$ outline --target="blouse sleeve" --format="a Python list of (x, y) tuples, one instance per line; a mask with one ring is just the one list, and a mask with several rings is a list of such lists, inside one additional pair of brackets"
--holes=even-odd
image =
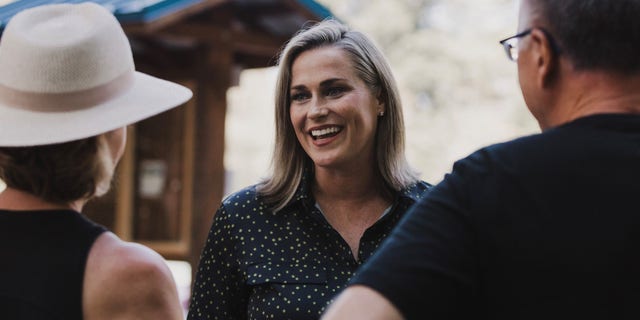
[(192, 294), (188, 317), (189, 320), (212, 319), (246, 319), (247, 311), (247, 297), (245, 283), (240, 267), (239, 258), (235, 247), (237, 234), (234, 233), (235, 226), (223, 203), (217, 211), (200, 259)]

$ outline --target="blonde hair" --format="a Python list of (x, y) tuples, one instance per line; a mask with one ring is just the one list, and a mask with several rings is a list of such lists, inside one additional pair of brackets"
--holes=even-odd
[(395, 80), (383, 54), (370, 39), (360, 32), (351, 30), (343, 24), (334, 20), (326, 20), (307, 29), (303, 29), (288, 42), (280, 55), (275, 97), (275, 112), (276, 134), (271, 166), (271, 175), (258, 186), (258, 191), (276, 211), (280, 210), (293, 198), (306, 170), (313, 169), (312, 162), (298, 142), (289, 116), (291, 69), (293, 62), (302, 52), (324, 46), (332, 46), (345, 51), (350, 58), (358, 76), (385, 105), (385, 115), (379, 119), (376, 135), (375, 150), (379, 174), (385, 184), (385, 188), (398, 191), (418, 181), (418, 174), (408, 165), (404, 152), (404, 123), (401, 103)]

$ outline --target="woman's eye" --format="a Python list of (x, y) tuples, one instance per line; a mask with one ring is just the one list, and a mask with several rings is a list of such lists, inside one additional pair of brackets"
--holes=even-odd
[(291, 95), (291, 101), (303, 101), (309, 98), (309, 94), (305, 93), (295, 93)]
[(338, 96), (345, 92), (346, 90), (345, 88), (341, 87), (331, 87), (326, 90), (326, 95), (332, 97)]

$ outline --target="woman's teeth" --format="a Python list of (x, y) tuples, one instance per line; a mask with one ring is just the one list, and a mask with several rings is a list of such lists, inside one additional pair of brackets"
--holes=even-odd
[(342, 130), (338, 127), (329, 127), (327, 128), (319, 129), (311, 131), (311, 134), (314, 139), (320, 139), (335, 135)]

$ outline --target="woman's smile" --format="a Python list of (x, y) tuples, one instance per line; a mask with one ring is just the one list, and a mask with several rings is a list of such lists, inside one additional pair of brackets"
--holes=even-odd
[(341, 132), (341, 128), (337, 126), (328, 126), (330, 127), (320, 128), (310, 130), (310, 133), (314, 140), (323, 139), (329, 138), (334, 136)]

